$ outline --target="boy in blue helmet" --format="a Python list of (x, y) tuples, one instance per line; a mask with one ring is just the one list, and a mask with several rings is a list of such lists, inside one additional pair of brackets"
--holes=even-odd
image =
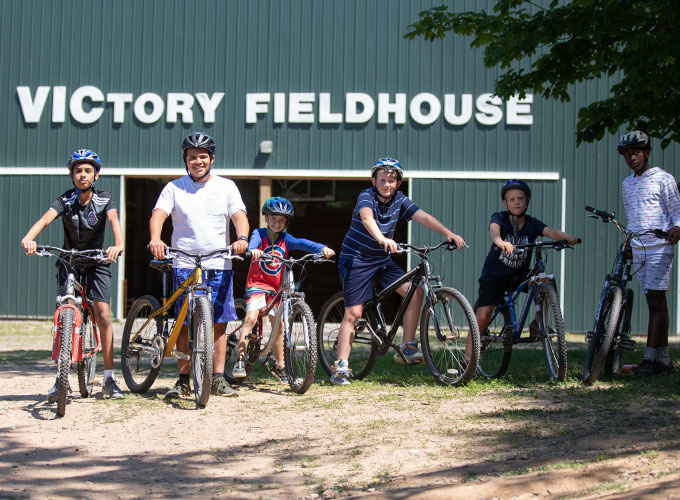
[[(532, 243), (540, 236), (545, 236), (555, 240), (566, 240), (571, 244), (578, 243), (578, 237), (550, 227), (538, 219), (526, 214), (532, 191), (524, 181), (514, 179), (506, 182), (501, 190), (501, 198), (506, 211), (492, 213), (489, 225), (489, 233), (492, 244), (483, 266), (479, 282), (479, 294), (474, 308), (480, 332), (484, 333), (489, 323), (494, 307), (503, 303), (505, 291), (514, 283), (525, 278), (529, 270), (531, 256), (531, 252), (514, 253), (514, 245)], [(534, 318), (530, 326), (531, 337), (539, 337), (538, 324)]]
[[(274, 197), (267, 200), (261, 209), (268, 227), (254, 230), (250, 238), (248, 248), (252, 255), (246, 285), (246, 314), (240, 336), (237, 361), (231, 375), (239, 379), (247, 376), (244, 356), (248, 343), (247, 337), (255, 326), (260, 311), (266, 308), (282, 285), (285, 267), (282, 263), (266, 263), (259, 260), (263, 253), (270, 253), (287, 259), (290, 250), (300, 250), (311, 253), (321, 252), (326, 258), (330, 258), (336, 253), (325, 245), (308, 240), (295, 238), (285, 231), (294, 214), (294, 207), (285, 197)], [(272, 373), (282, 382), (287, 383), (284, 367), (283, 336), (280, 334), (273, 348), (278, 367)], [(269, 319), (273, 322), (276, 311), (272, 308)]]
[[(385, 287), (406, 273), (389, 256), (397, 251), (397, 243), (392, 239), (399, 220), (414, 220), (424, 226), (441, 234), (460, 249), (466, 246), (464, 239), (451, 231), (434, 217), (418, 207), (398, 189), (402, 182), (403, 172), (400, 164), (395, 158), (379, 158), (371, 171), (371, 181), (373, 186), (360, 193), (352, 215), (351, 225), (343, 241), (339, 262), (339, 267), (345, 304), (345, 311), (338, 335), (337, 356), (331, 381), (334, 385), (350, 385), (350, 372), (348, 363), (354, 332), (354, 324), (362, 315), (364, 303), (373, 296), (373, 277), (377, 276), (381, 286)], [(402, 351), (409, 364), (423, 362), (423, 357), (414, 339), (424, 293), (419, 286), (404, 314)], [(402, 296), (406, 294), (410, 284), (405, 282), (397, 291)], [(404, 362), (398, 354), (393, 357), (396, 362)]]
[(629, 229), (638, 232), (654, 229), (662, 229), (669, 232), (668, 241), (657, 238), (652, 234), (642, 235), (631, 242), (631, 247), (636, 273), (642, 292), (645, 296), (649, 312), (647, 344), (642, 361), (635, 369), (637, 376), (644, 376), (674, 373), (674, 368), (669, 356), (668, 347), (669, 314), (666, 298), (666, 292), (669, 287), (673, 256), (673, 246), (680, 237), (680, 197), (674, 177), (659, 167), (652, 167), (649, 161), (651, 150), (651, 143), (648, 135), (641, 131), (631, 131), (622, 136), (617, 145), (617, 150), (633, 173), (622, 181), (622, 194)]
[[(53, 204), (31, 228), (20, 243), (28, 256), (35, 254), (38, 245), (34, 240), (42, 230), (61, 215), (64, 229), (64, 248), (82, 250), (101, 249), (103, 245), (106, 220), (110, 223), (113, 233), (115, 244), (106, 249), (106, 255), (110, 262), (114, 262), (123, 250), (123, 235), (112, 194), (93, 188), (99, 176), (101, 167), (101, 160), (95, 152), (85, 149), (80, 149), (70, 155), (67, 163), (74, 188), (59, 196)], [(88, 267), (85, 271), (88, 282), (88, 294), (94, 305), (95, 320), (101, 336), (101, 342), (104, 365), (104, 397), (119, 399), (125, 397), (113, 377), (113, 330), (110, 317), (110, 288), (111, 272), (108, 263)], [(58, 283), (59, 289), (63, 288), (66, 278), (66, 274), (63, 266), (59, 266)], [(58, 379), (48, 393), (48, 401), (55, 401), (58, 393)]]

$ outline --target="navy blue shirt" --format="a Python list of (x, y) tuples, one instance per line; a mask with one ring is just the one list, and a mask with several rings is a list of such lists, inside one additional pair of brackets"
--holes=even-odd
[(85, 205), (81, 205), (75, 189), (71, 189), (56, 199), (51, 208), (62, 218), (64, 230), (64, 248), (80, 250), (95, 249), (103, 249), (104, 235), (108, 211), (116, 209), (115, 203), (111, 194), (105, 191), (93, 190), (90, 202)]
[[(514, 252), (510, 255), (506, 255), (492, 243), (491, 248), (486, 258), (479, 281), (492, 281), (503, 280), (518, 275), (526, 275), (530, 265), (532, 251)], [(531, 243), (535, 242), (536, 238), (542, 235), (544, 230), (547, 225), (536, 218), (526, 215), (524, 224), (516, 236), (510, 218), (508, 211), (492, 213), (490, 224), (495, 223), (500, 226), (500, 235), (502, 240), (512, 243), (513, 245)]]
[(409, 221), (419, 209), (411, 200), (400, 191), (397, 191), (393, 198), (387, 203), (383, 203), (378, 200), (378, 192), (373, 186), (362, 191), (359, 196), (353, 212), (351, 225), (343, 241), (340, 255), (340, 259), (356, 256), (360, 256), (368, 260), (373, 259), (380, 260), (385, 259), (386, 255), (384, 248), (369, 233), (362, 222), (359, 213), (362, 208), (371, 208), (374, 218), (381, 232), (386, 238), (393, 239), (398, 219)]

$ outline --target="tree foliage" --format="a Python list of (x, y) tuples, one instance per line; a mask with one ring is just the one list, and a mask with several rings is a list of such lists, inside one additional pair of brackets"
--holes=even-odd
[(484, 64), (488, 67), (500, 66), (502, 73), (495, 83), (494, 94), (506, 99), (515, 94), (531, 93), (562, 101), (570, 101), (569, 89), (573, 84), (606, 76), (615, 76), (607, 98), (590, 103), (579, 110), (576, 135), (578, 143), (600, 140), (606, 132), (613, 134), (623, 125), (644, 130), (650, 135), (662, 139), (661, 145), (664, 149), (671, 141), (680, 142), (680, 9), (676, 0), (555, 0), (549, 1), (497, 0), (491, 12), (452, 12), (444, 5), (420, 12), (418, 21), (411, 25), (406, 38), (424, 37), (428, 41), (444, 38), (449, 32), (472, 37), (471, 47), (484, 47)]

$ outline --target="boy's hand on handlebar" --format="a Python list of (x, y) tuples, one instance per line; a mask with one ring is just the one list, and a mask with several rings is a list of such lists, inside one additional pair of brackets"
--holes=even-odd
[(111, 262), (116, 262), (116, 261), (118, 257), (123, 251), (123, 246), (110, 246), (105, 251), (107, 259)]
[(162, 240), (158, 239), (152, 239), (149, 243), (148, 247), (155, 259), (162, 260), (166, 258), (166, 244)]
[(676, 244), (680, 239), (680, 227), (676, 226), (675, 226), (668, 231), (668, 237), (667, 241), (672, 245)]
[(385, 252), (390, 253), (396, 253), (398, 248), (397, 244), (394, 240), (386, 238), (382, 238), (384, 239), (378, 241), (378, 244), (384, 248)]
[(321, 252), (326, 259), (329, 259), (335, 255), (335, 251), (328, 247), (324, 247)]
[(580, 238), (574, 235), (567, 235), (565, 239), (566, 239), (569, 244), (572, 245), (580, 243)]
[(28, 239), (24, 238), (26, 239), (22, 239), (21, 244), (25, 252), (28, 256), (30, 256), (36, 253), (37, 247), (37, 243), (33, 240)]
[(514, 250), (514, 248), (513, 244), (507, 241), (501, 241), (498, 243), (496, 243), (496, 245), (505, 255), (509, 255), (513, 254)]
[(259, 249), (254, 249), (250, 251), (252, 260), (259, 260), (261, 257), (263, 253), (263, 251)]
[(242, 239), (240, 239), (232, 243), (232, 250), (234, 254), (240, 254), (245, 253), (248, 249), (248, 242)]
[(450, 243), (454, 243), (455, 244), (457, 249), (460, 250), (468, 247), (464, 239), (460, 236), (452, 232), (448, 232), (445, 236)]

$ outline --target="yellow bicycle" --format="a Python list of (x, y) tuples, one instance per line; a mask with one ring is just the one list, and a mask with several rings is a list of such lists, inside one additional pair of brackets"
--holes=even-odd
[[(213, 367), (213, 329), (212, 288), (202, 283), (202, 260), (216, 255), (226, 259), (243, 259), (232, 253), (232, 246), (204, 254), (187, 252), (177, 248), (166, 247), (166, 257), (178, 257), (182, 255), (193, 259), (195, 268), (192, 274), (168, 297), (171, 286), (172, 259), (151, 260), (150, 267), (162, 272), (162, 291), (161, 304), (153, 295), (144, 295), (135, 301), (129, 311), (122, 336), (121, 357), (122, 372), (127, 386), (132, 393), (144, 393), (151, 387), (157, 376), (166, 355), (190, 361), (196, 404), (203, 406), (207, 404), (211, 390)], [(187, 316), (188, 320), (190, 353), (184, 353), (174, 349), (180, 332)], [(179, 313), (173, 321), (170, 317), (171, 308), (185, 291), (186, 295)]]

